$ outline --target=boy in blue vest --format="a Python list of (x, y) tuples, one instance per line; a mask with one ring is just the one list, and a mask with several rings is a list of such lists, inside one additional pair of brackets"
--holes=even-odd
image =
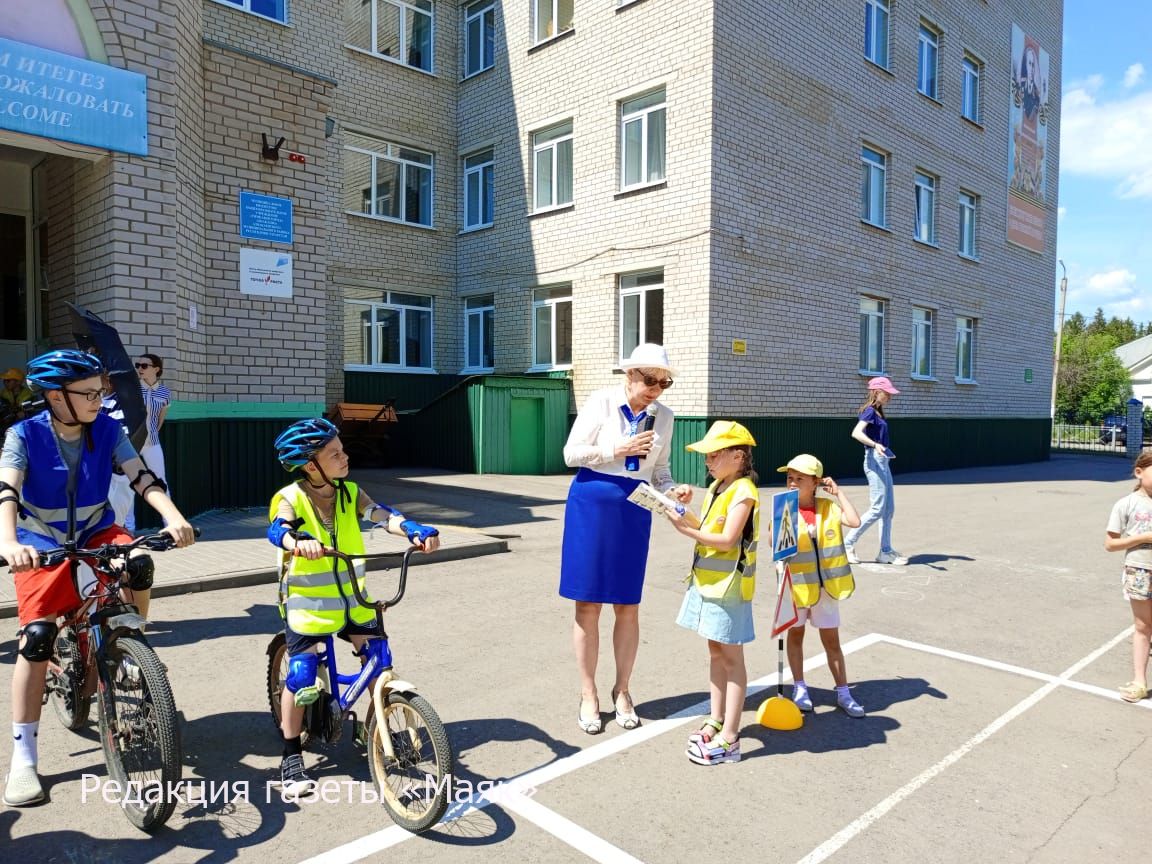
[[(80, 548), (129, 542), (132, 538), (115, 524), (112, 509), (107, 500), (114, 466), (119, 466), (133, 481), (134, 489), (167, 520), (167, 532), (179, 547), (193, 543), (193, 530), (170, 500), (162, 482), (146, 468), (118, 423), (100, 412), (104, 370), (98, 357), (76, 350), (58, 350), (37, 357), (27, 365), (27, 382), (44, 396), (48, 409), (8, 429), (0, 459), (0, 557), (6, 558), (14, 574), (19, 617), (18, 652), (12, 681), (13, 755), (2, 801), (9, 806), (27, 806), (43, 800), (44, 792), (37, 774), (37, 739), (48, 661), (54, 649), (58, 617), (82, 604), (69, 562), (53, 567), (39, 567), (39, 553), (73, 540)], [(150, 556), (141, 554), (128, 560), (129, 588), (126, 598), (146, 617), (154, 570)]]
[[(350, 467), (335, 426), (325, 419), (308, 419), (293, 424), (275, 440), (279, 462), (288, 471), (301, 470), (302, 478), (278, 491), (271, 502), (268, 540), (284, 553), (282, 572), (282, 599), (289, 667), (281, 697), (281, 730), (284, 747), (281, 766), (281, 796), (289, 800), (314, 789), (315, 782), (304, 769), (301, 737), (305, 707), (319, 698), (317, 648), (332, 634), (349, 639), (358, 653), (369, 637), (377, 635), (375, 610), (359, 606), (348, 588), (337, 584), (334, 574), (335, 561), (323, 551), (331, 547), (351, 556), (362, 555), (365, 550), (359, 521), (382, 522), (390, 533), (402, 536), (427, 553), (439, 548), (438, 530), (407, 519), (395, 509), (375, 503), (358, 485), (345, 480)], [(355, 573), (361, 593), (368, 599), (362, 566)], [(341, 566), (341, 577), (347, 578), (346, 569)]]

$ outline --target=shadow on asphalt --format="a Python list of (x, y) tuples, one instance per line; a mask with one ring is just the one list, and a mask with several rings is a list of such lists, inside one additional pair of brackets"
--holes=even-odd
[[(977, 560), (969, 556), (962, 555), (932, 554), (925, 554), (911, 555), (908, 560), (910, 565), (927, 565), (932, 566), (943, 562), (954, 561), (964, 561), (971, 562)], [(934, 569), (947, 570), (947, 567), (934, 567)]]
[(244, 615), (191, 621), (178, 619), (168, 620), (150, 620), (146, 634), (148, 642), (162, 654), (164, 648), (200, 643), (223, 634), (229, 637), (243, 636), (266, 635), (269, 642), (282, 631), (284, 625), (275, 603), (276, 589), (275, 585), (267, 585), (270, 603), (249, 605)]
[(565, 504), (566, 497), (546, 498), (501, 492), (494, 489), (479, 489), (406, 479), (398, 480), (366, 472), (359, 472), (358, 478), (365, 490), (377, 500), (401, 510), (409, 517), (434, 524), (459, 525), (479, 529), (537, 522), (556, 521), (557, 517), (535, 515), (532, 509)]

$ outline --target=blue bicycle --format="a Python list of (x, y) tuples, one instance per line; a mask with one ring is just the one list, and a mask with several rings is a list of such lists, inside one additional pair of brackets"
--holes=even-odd
[[(390, 600), (371, 602), (364, 597), (354, 577), (353, 558), (334, 549), (324, 550), (333, 559), (337, 584), (347, 600), (376, 611), (378, 637), (370, 638), (358, 655), (362, 668), (355, 674), (339, 674), (332, 635), (320, 647), (317, 683), (321, 690), (320, 698), (306, 708), (301, 742), (307, 749), (316, 743), (333, 744), (341, 738), (344, 721), (351, 718), (357, 742), (366, 746), (371, 775), (381, 801), (395, 823), (417, 834), (435, 825), (444, 814), (452, 797), (453, 752), (443, 723), (428, 701), (416, 693), (415, 685), (396, 676), (387, 635), (383, 626), (383, 611), (399, 603), (405, 592), (410, 556), (418, 549), (411, 547), (403, 554), (397, 591)], [(289, 669), (285, 633), (279, 633), (266, 650), (269, 657), (267, 687), (272, 715), (278, 728), (281, 720), (281, 696)], [(360, 723), (351, 708), (369, 688), (372, 696), (365, 723)], [(385, 557), (379, 554), (356, 556), (360, 560)], [(354, 600), (346, 595), (343, 582), (350, 584)], [(342, 578), (340, 570), (345, 569), (348, 579)]]

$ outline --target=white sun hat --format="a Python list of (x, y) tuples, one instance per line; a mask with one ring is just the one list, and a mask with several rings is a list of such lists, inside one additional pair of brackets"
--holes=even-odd
[(666, 370), (670, 376), (675, 376), (675, 371), (670, 363), (666, 349), (660, 345), (652, 343), (644, 343), (637, 346), (626, 361), (621, 364), (622, 370), (653, 368)]

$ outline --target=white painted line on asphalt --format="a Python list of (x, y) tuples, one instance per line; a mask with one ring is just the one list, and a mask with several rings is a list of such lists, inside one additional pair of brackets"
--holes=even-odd
[[(711, 709), (708, 701), (701, 701), (662, 720), (647, 721), (639, 728), (611, 738), (564, 758), (512, 778), (505, 785), (510, 789), (503, 794), (519, 793), (523, 798), (545, 783), (635, 746), (682, 725), (687, 721)], [(304, 860), (301, 864), (350, 864), (416, 836), (396, 826), (391, 826)], [(441, 824), (460, 818), (472, 811), (482, 809), (494, 802), (487, 797), (474, 797), (451, 807)], [(843, 654), (848, 655), (875, 644), (885, 638), (878, 634), (868, 634), (842, 644)], [(749, 682), (748, 695), (752, 696), (774, 685), (778, 677), (775, 672)], [(826, 665), (826, 655), (822, 653), (805, 661), (804, 667), (806, 671)], [(520, 812), (524, 817), (533, 822), (531, 814)], [(790, 673), (785, 672), (785, 681), (791, 681)]]
[(518, 793), (509, 793), (499, 797), (496, 802), (502, 808), (516, 813), (591, 859), (602, 864), (644, 864), (640, 860), (534, 800)]
[(800, 860), (797, 864), (817, 864), (824, 861), (882, 817), (900, 803), (997, 732), (1058, 688), (1063, 683), (1132, 634), (1132, 628), (1128, 628), (1091, 653), (1074, 664), (1057, 677), (1014, 706), (956, 749), (870, 809)]

